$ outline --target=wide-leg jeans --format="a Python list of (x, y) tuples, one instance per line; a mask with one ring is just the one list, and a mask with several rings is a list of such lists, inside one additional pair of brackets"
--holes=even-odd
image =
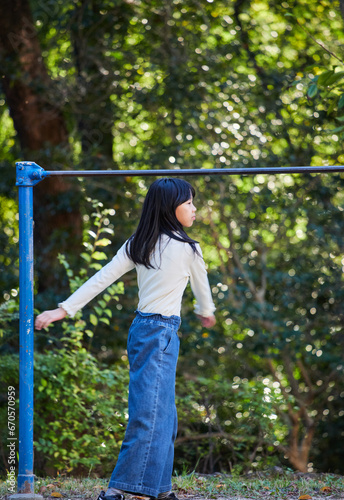
[(175, 403), (175, 384), (176, 368), (179, 351), (179, 338), (177, 334), (181, 319), (177, 316), (163, 316), (159, 314), (151, 314), (138, 312), (129, 330), (127, 349), (130, 368), (129, 397), (128, 403), (129, 409), (129, 419), (128, 424), (117, 462), (108, 486), (134, 493), (139, 493), (154, 497), (171, 489), (171, 479), (173, 470), (174, 444), (177, 432), (177, 415)]

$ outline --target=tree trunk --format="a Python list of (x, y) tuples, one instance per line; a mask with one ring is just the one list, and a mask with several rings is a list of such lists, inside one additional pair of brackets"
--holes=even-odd
[(302, 438), (300, 435), (300, 429), (302, 422), (302, 411), (294, 412), (291, 425), (292, 426), (289, 438), (289, 446), (287, 452), (288, 458), (291, 464), (298, 470), (302, 472), (307, 472), (310, 452), (313, 438), (314, 436), (314, 425), (303, 421), (305, 427)]
[(39, 150), (46, 142), (54, 145), (67, 144), (68, 136), (61, 111), (54, 103), (49, 103), (46, 90), (51, 82), (42, 58), (41, 49), (37, 38), (28, 0), (3, 0), (0, 4), (0, 51), (2, 62), (1, 66), (3, 70), (2, 81), (6, 98), (18, 137), (23, 150)]
[[(0, 4), (0, 44), (1, 80), (6, 99), (22, 150), (23, 158), (32, 161), (36, 161), (44, 168), (50, 169), (58, 160), (58, 169), (67, 161), (69, 152), (68, 134), (62, 112), (58, 105), (52, 87), (52, 83), (44, 63), (28, 0), (3, 0)], [(57, 251), (61, 252), (76, 245), (81, 233), (81, 218), (78, 206), (78, 198), (74, 186), (63, 180), (48, 179), (37, 185), (34, 190), (35, 206), (35, 239), (42, 250), (38, 270), (39, 290), (53, 287), (56, 281), (57, 261)], [(52, 245), (52, 232), (65, 236), (56, 237), (59, 247)], [(69, 204), (73, 199), (73, 207)]]
[[(315, 423), (308, 413), (308, 409), (314, 401), (308, 397), (307, 401), (304, 401), (299, 393), (298, 386), (295, 380), (291, 369), (292, 361), (285, 351), (282, 357), (286, 371), (287, 378), (292, 390), (291, 392), (294, 396), (299, 409), (294, 408), (292, 404), (288, 403), (288, 413), (287, 411), (289, 430), (288, 445), (281, 447), (293, 467), (302, 472), (307, 472), (308, 468), (309, 458), (315, 431)], [(267, 358), (267, 364), (268, 368), (274, 379), (280, 383), (275, 367), (271, 358)], [(279, 386), (286, 402), (288, 401), (288, 394), (282, 385)], [(304, 368), (301, 368), (307, 381), (311, 393), (312, 390), (311, 381), (307, 379)]]

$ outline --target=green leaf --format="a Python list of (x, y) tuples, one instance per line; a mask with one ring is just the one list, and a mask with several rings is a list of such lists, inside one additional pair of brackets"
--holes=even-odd
[(92, 254), (92, 258), (96, 260), (105, 260), (107, 259), (107, 255), (103, 252), (102, 252), (97, 251)]
[(111, 240), (110, 240), (107, 238), (103, 238), (101, 239), (96, 242), (96, 246), (101, 246), (105, 247), (111, 244)]
[(338, 102), (338, 109), (340, 109), (344, 107), (344, 94), (342, 94), (339, 99)]
[(309, 88), (307, 92), (307, 96), (310, 98), (312, 98), (316, 96), (318, 92), (318, 89), (317, 84), (313, 83)]
[(91, 256), (88, 254), (84, 252), (80, 254), (82, 255), (81, 256), (86, 262), (90, 262), (91, 260)]
[(93, 331), (89, 330), (85, 330), (85, 333), (88, 337), (92, 338), (94, 335)]
[(122, 52), (116, 51), (117, 52), (112, 52), (112, 56), (118, 60), (122, 60), (123, 59), (123, 55)]
[(92, 269), (96, 269), (94, 270), (99, 271), (103, 266), (99, 263), (93, 262), (95, 263), (90, 264), (89, 268)]
[(108, 318), (112, 318), (112, 312), (111, 310), (107, 308), (107, 309), (104, 310), (104, 313), (108, 315), (110, 317)]
[(98, 322), (98, 321), (97, 317), (93, 314), (91, 314), (90, 317), (90, 321), (92, 325), (97, 326)]
[(113, 235), (114, 233), (113, 229), (106, 227), (104, 227), (100, 229), (100, 233), (104, 233), (103, 232)]
[(337, 104), (337, 99), (335, 99), (337, 98), (333, 99), (327, 111), (327, 116), (329, 116), (335, 108)]
[(326, 80), (325, 85), (328, 86), (332, 85), (332, 84), (336, 83), (340, 80), (344, 78), (344, 71), (339, 72), (335, 73), (327, 79)]
[(338, 128), (328, 130), (329, 133), (336, 133), (341, 131), (344, 130), (344, 124), (343, 126), (337, 127)]
[(334, 74), (333, 70), (328, 70), (330, 71), (325, 71), (318, 76), (318, 80), (317, 80), (319, 85), (321, 86), (326, 85), (327, 80)]

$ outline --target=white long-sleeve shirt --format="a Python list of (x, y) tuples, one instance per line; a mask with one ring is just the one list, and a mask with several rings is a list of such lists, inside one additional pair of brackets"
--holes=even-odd
[(193, 251), (190, 245), (162, 235), (152, 256), (151, 262), (155, 268), (148, 268), (142, 265), (135, 265), (128, 256), (125, 249), (126, 243), (121, 247), (111, 261), (86, 282), (65, 301), (59, 304), (70, 316), (74, 316), (76, 312), (82, 308), (91, 300), (127, 272), (136, 267), (139, 295), (138, 310), (144, 313), (156, 313), (167, 316), (180, 315), (182, 296), (189, 280), (196, 300), (195, 313), (205, 317), (211, 316), (215, 309), (212, 298), (206, 270), (200, 247), (197, 243), (196, 245), (199, 255)]

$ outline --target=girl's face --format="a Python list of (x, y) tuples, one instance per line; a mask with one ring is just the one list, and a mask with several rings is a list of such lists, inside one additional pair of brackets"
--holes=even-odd
[(192, 226), (195, 219), (195, 216), (196, 208), (193, 203), (193, 199), (191, 195), (190, 199), (178, 206), (175, 213), (177, 219), (183, 227), (190, 227)]

